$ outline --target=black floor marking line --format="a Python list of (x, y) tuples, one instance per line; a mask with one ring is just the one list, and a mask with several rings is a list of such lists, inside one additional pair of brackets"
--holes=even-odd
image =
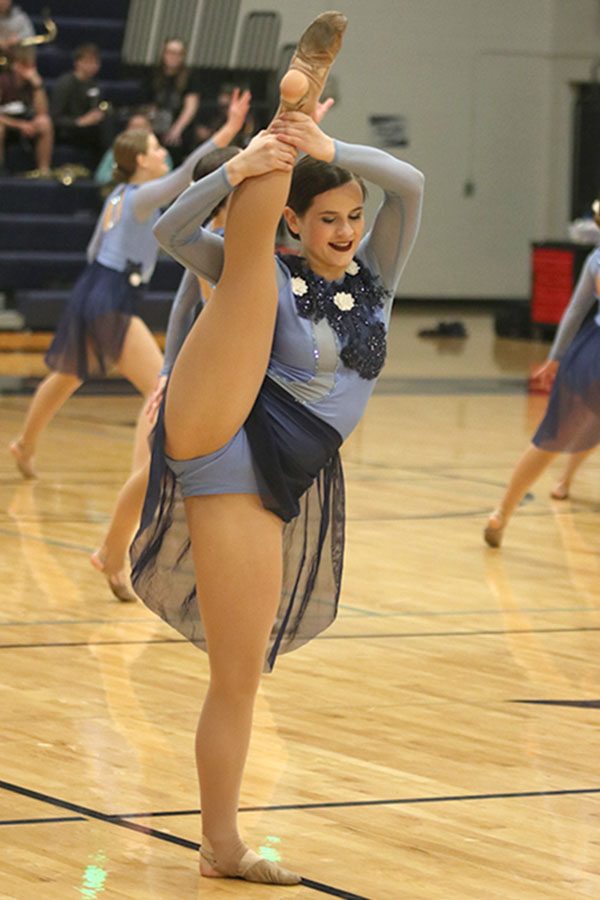
[(511, 703), (533, 705), (540, 705), (557, 706), (571, 708), (596, 709), (600, 709), (600, 699), (590, 700), (559, 700), (537, 699), (510, 700)]
[[(0, 779), (0, 788), (53, 806), (79, 813), (83, 821), (87, 819), (93, 819), (121, 827), (190, 849), (199, 851), (199, 843), (189, 840), (128, 821), (121, 816), (107, 815), (95, 810), (8, 782)], [(330, 886), (326, 884), (302, 877), (302, 885), (319, 892), (338, 897), (342, 900), (370, 900), (370, 898)]]
[[(240, 807), (239, 813), (247, 813), (323, 809), (372, 807), (373, 806), (424, 804), (502, 799), (513, 799), (558, 796), (600, 794), (600, 788), (575, 788), (544, 791), (508, 792), (467, 795), (456, 795), (370, 800), (288, 804), (247, 807)], [(200, 809), (155, 812), (125, 813), (118, 815), (124, 819), (173, 817), (199, 815)]]
[[(314, 640), (379, 640), (421, 638), (501, 636), (516, 634), (552, 634), (575, 633), (592, 633), (600, 631), (600, 626), (585, 626), (577, 628), (543, 628), (465, 631), (415, 632), (331, 635), (323, 634), (317, 636)], [(148, 644), (190, 644), (187, 638), (158, 638), (156, 639), (90, 641), (35, 643), (22, 643), (0, 644), (0, 650), (23, 649), (51, 649), (55, 648), (103, 646)]]
[(27, 819), (0, 820), (0, 826), (28, 825), (33, 824), (51, 824), (67, 822), (74, 822), (87, 821), (86, 817), (82, 816), (65, 816), (63, 817), (31, 818)]

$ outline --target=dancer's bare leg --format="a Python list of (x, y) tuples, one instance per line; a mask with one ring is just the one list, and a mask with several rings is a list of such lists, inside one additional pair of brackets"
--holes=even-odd
[(83, 382), (76, 376), (52, 371), (41, 383), (36, 390), (28, 409), (23, 429), (18, 438), (10, 444), (9, 448), (22, 475), (26, 478), (35, 478), (34, 456), (39, 438), (44, 429), (68, 399), (80, 386)]
[[(186, 498), (185, 505), (195, 567), (198, 577), (198, 601), (207, 640), (210, 666), (210, 683), (199, 721), (196, 739), (196, 753), (202, 812), (202, 842), (201, 873), (213, 877), (244, 877), (248, 880), (275, 883), (298, 883), (299, 878), (249, 851), (239, 835), (237, 820), (241, 784), (251, 733), (254, 703), (281, 592), (282, 568), (282, 521), (265, 509), (256, 495), (218, 495)], [(250, 582), (247, 573), (251, 567), (253, 575)]]
[(588, 456), (592, 453), (595, 448), (581, 452), (568, 454), (565, 466), (561, 475), (558, 481), (551, 492), (551, 498), (559, 500), (564, 500), (568, 499), (572, 480), (576, 472)]
[(91, 564), (106, 577), (110, 589), (115, 597), (122, 601), (132, 601), (137, 599), (130, 581), (128, 551), (139, 523), (148, 481), (149, 461), (130, 476), (121, 489), (116, 502), (108, 529), (99, 548), (91, 556)]
[[(163, 357), (154, 337), (144, 322), (135, 315), (131, 320), (117, 366), (120, 373), (136, 387), (146, 400), (154, 390), (163, 362)], [(138, 416), (135, 435), (131, 471), (133, 475), (148, 462), (149, 456), (148, 438), (153, 424), (144, 412), (145, 402)]]
[(531, 443), (518, 462), (513, 471), (505, 493), (500, 504), (488, 519), (488, 524), (484, 531), (484, 539), (489, 546), (496, 547), (500, 546), (505, 528), (511, 515), (529, 488), (537, 479), (552, 461), (557, 454), (540, 449)]
[[(222, 447), (244, 423), (260, 389), (270, 356), (277, 306), (277, 289), (273, 251), (277, 226), (288, 196), (291, 173), (274, 171), (243, 181), (231, 197), (225, 235), (223, 272), (208, 304), (190, 332), (175, 363), (166, 396), (165, 417), (167, 453), (178, 460), (210, 453)], [(299, 44), (298, 55), (304, 40), (314, 57), (319, 40), (327, 41), (325, 52), (331, 57), (327, 66), (320, 58), (318, 71), (303, 57), (303, 72), (295, 68), (286, 73), (281, 83), (282, 98), (287, 107), (308, 108), (317, 103), (320, 88), (341, 41), (340, 27), (345, 25), (345, 18), (336, 12), (320, 16), (318, 27), (309, 26)], [(326, 25), (326, 16), (335, 24)]]

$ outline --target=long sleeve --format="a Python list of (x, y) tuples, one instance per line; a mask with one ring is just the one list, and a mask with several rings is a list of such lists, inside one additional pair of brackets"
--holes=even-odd
[(198, 278), (187, 269), (182, 278), (170, 312), (166, 335), (164, 362), (161, 374), (168, 375), (173, 367), (175, 360), (194, 321), (194, 311), (196, 306), (203, 301)]
[(595, 279), (599, 269), (600, 261), (600, 251), (595, 250), (587, 258), (569, 303), (563, 314), (558, 330), (548, 356), (552, 360), (560, 360), (577, 333), (586, 315), (593, 305), (596, 298), (595, 285)]
[(141, 185), (136, 192), (134, 203), (134, 213), (138, 221), (142, 222), (147, 221), (154, 211), (168, 205), (189, 185), (192, 180), (194, 169), (198, 161), (212, 151), (217, 149), (217, 145), (210, 138), (188, 156), (184, 162), (174, 170), (160, 178)]
[(418, 169), (379, 149), (335, 141), (336, 152), (334, 162), (378, 186), (384, 191), (385, 197), (378, 210), (372, 227), (362, 240), (359, 252), (366, 260), (370, 268), (380, 275), (386, 288), (393, 293), (412, 249), (420, 224), (424, 184), (424, 176)]
[(223, 267), (223, 238), (201, 227), (212, 211), (233, 188), (228, 182), (224, 165), (222, 167), (188, 187), (161, 217), (154, 227), (154, 234), (163, 249), (188, 269), (214, 284), (218, 282)]

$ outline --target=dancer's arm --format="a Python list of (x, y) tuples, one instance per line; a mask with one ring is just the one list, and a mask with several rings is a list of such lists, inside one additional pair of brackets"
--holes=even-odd
[(418, 169), (379, 149), (336, 141), (334, 163), (379, 186), (384, 192), (384, 199), (377, 212), (372, 226), (361, 242), (360, 252), (365, 258), (369, 267), (380, 275), (385, 286), (390, 292), (394, 292), (413, 246), (419, 229), (423, 196), (424, 176)]
[(288, 112), (273, 123), (272, 130), (297, 149), (325, 162), (334, 163), (378, 185), (385, 193), (384, 201), (377, 212), (373, 226), (361, 242), (360, 251), (370, 268), (380, 275), (386, 288), (393, 293), (412, 248), (419, 227), (423, 195), (424, 177), (416, 168), (379, 149), (334, 140), (322, 132), (317, 123), (303, 113)]
[(197, 305), (203, 301), (198, 278), (187, 269), (182, 278), (170, 312), (166, 334), (164, 360), (161, 375), (169, 375), (181, 347), (194, 321), (194, 312)]
[(223, 263), (223, 238), (201, 227), (212, 211), (242, 180), (277, 170), (290, 172), (293, 165), (294, 152), (274, 135), (262, 132), (251, 141), (250, 145), (219, 169), (191, 185), (161, 217), (154, 228), (154, 233), (161, 246), (185, 267), (214, 284), (219, 280)]
[(230, 143), (242, 127), (248, 111), (251, 96), (248, 91), (241, 93), (237, 90), (233, 95), (228, 110), (227, 121), (209, 140), (202, 144), (177, 168), (167, 175), (143, 184), (134, 192), (133, 207), (136, 218), (139, 222), (147, 221), (154, 211), (166, 206), (180, 194), (191, 182), (194, 169), (199, 160), (216, 148), (223, 148)]
[(595, 281), (600, 269), (600, 251), (595, 250), (589, 255), (585, 263), (570, 301), (563, 315), (553, 343), (548, 356), (548, 360), (560, 360), (563, 355), (577, 333), (586, 315), (593, 305), (596, 297)]

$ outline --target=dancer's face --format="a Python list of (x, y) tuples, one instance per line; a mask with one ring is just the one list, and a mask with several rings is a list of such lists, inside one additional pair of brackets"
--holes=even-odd
[(168, 170), (166, 162), (166, 149), (162, 147), (155, 135), (151, 132), (148, 136), (147, 150), (145, 154), (141, 155), (147, 175), (151, 179), (160, 177), (165, 174)]
[(293, 232), (299, 234), (305, 256), (312, 270), (328, 280), (335, 280), (342, 277), (345, 269), (353, 258), (364, 231), (364, 201), (361, 187), (357, 182), (351, 181), (345, 184), (319, 194), (315, 196), (309, 209), (301, 216), (296, 215), (289, 207), (284, 211), (289, 226)]

